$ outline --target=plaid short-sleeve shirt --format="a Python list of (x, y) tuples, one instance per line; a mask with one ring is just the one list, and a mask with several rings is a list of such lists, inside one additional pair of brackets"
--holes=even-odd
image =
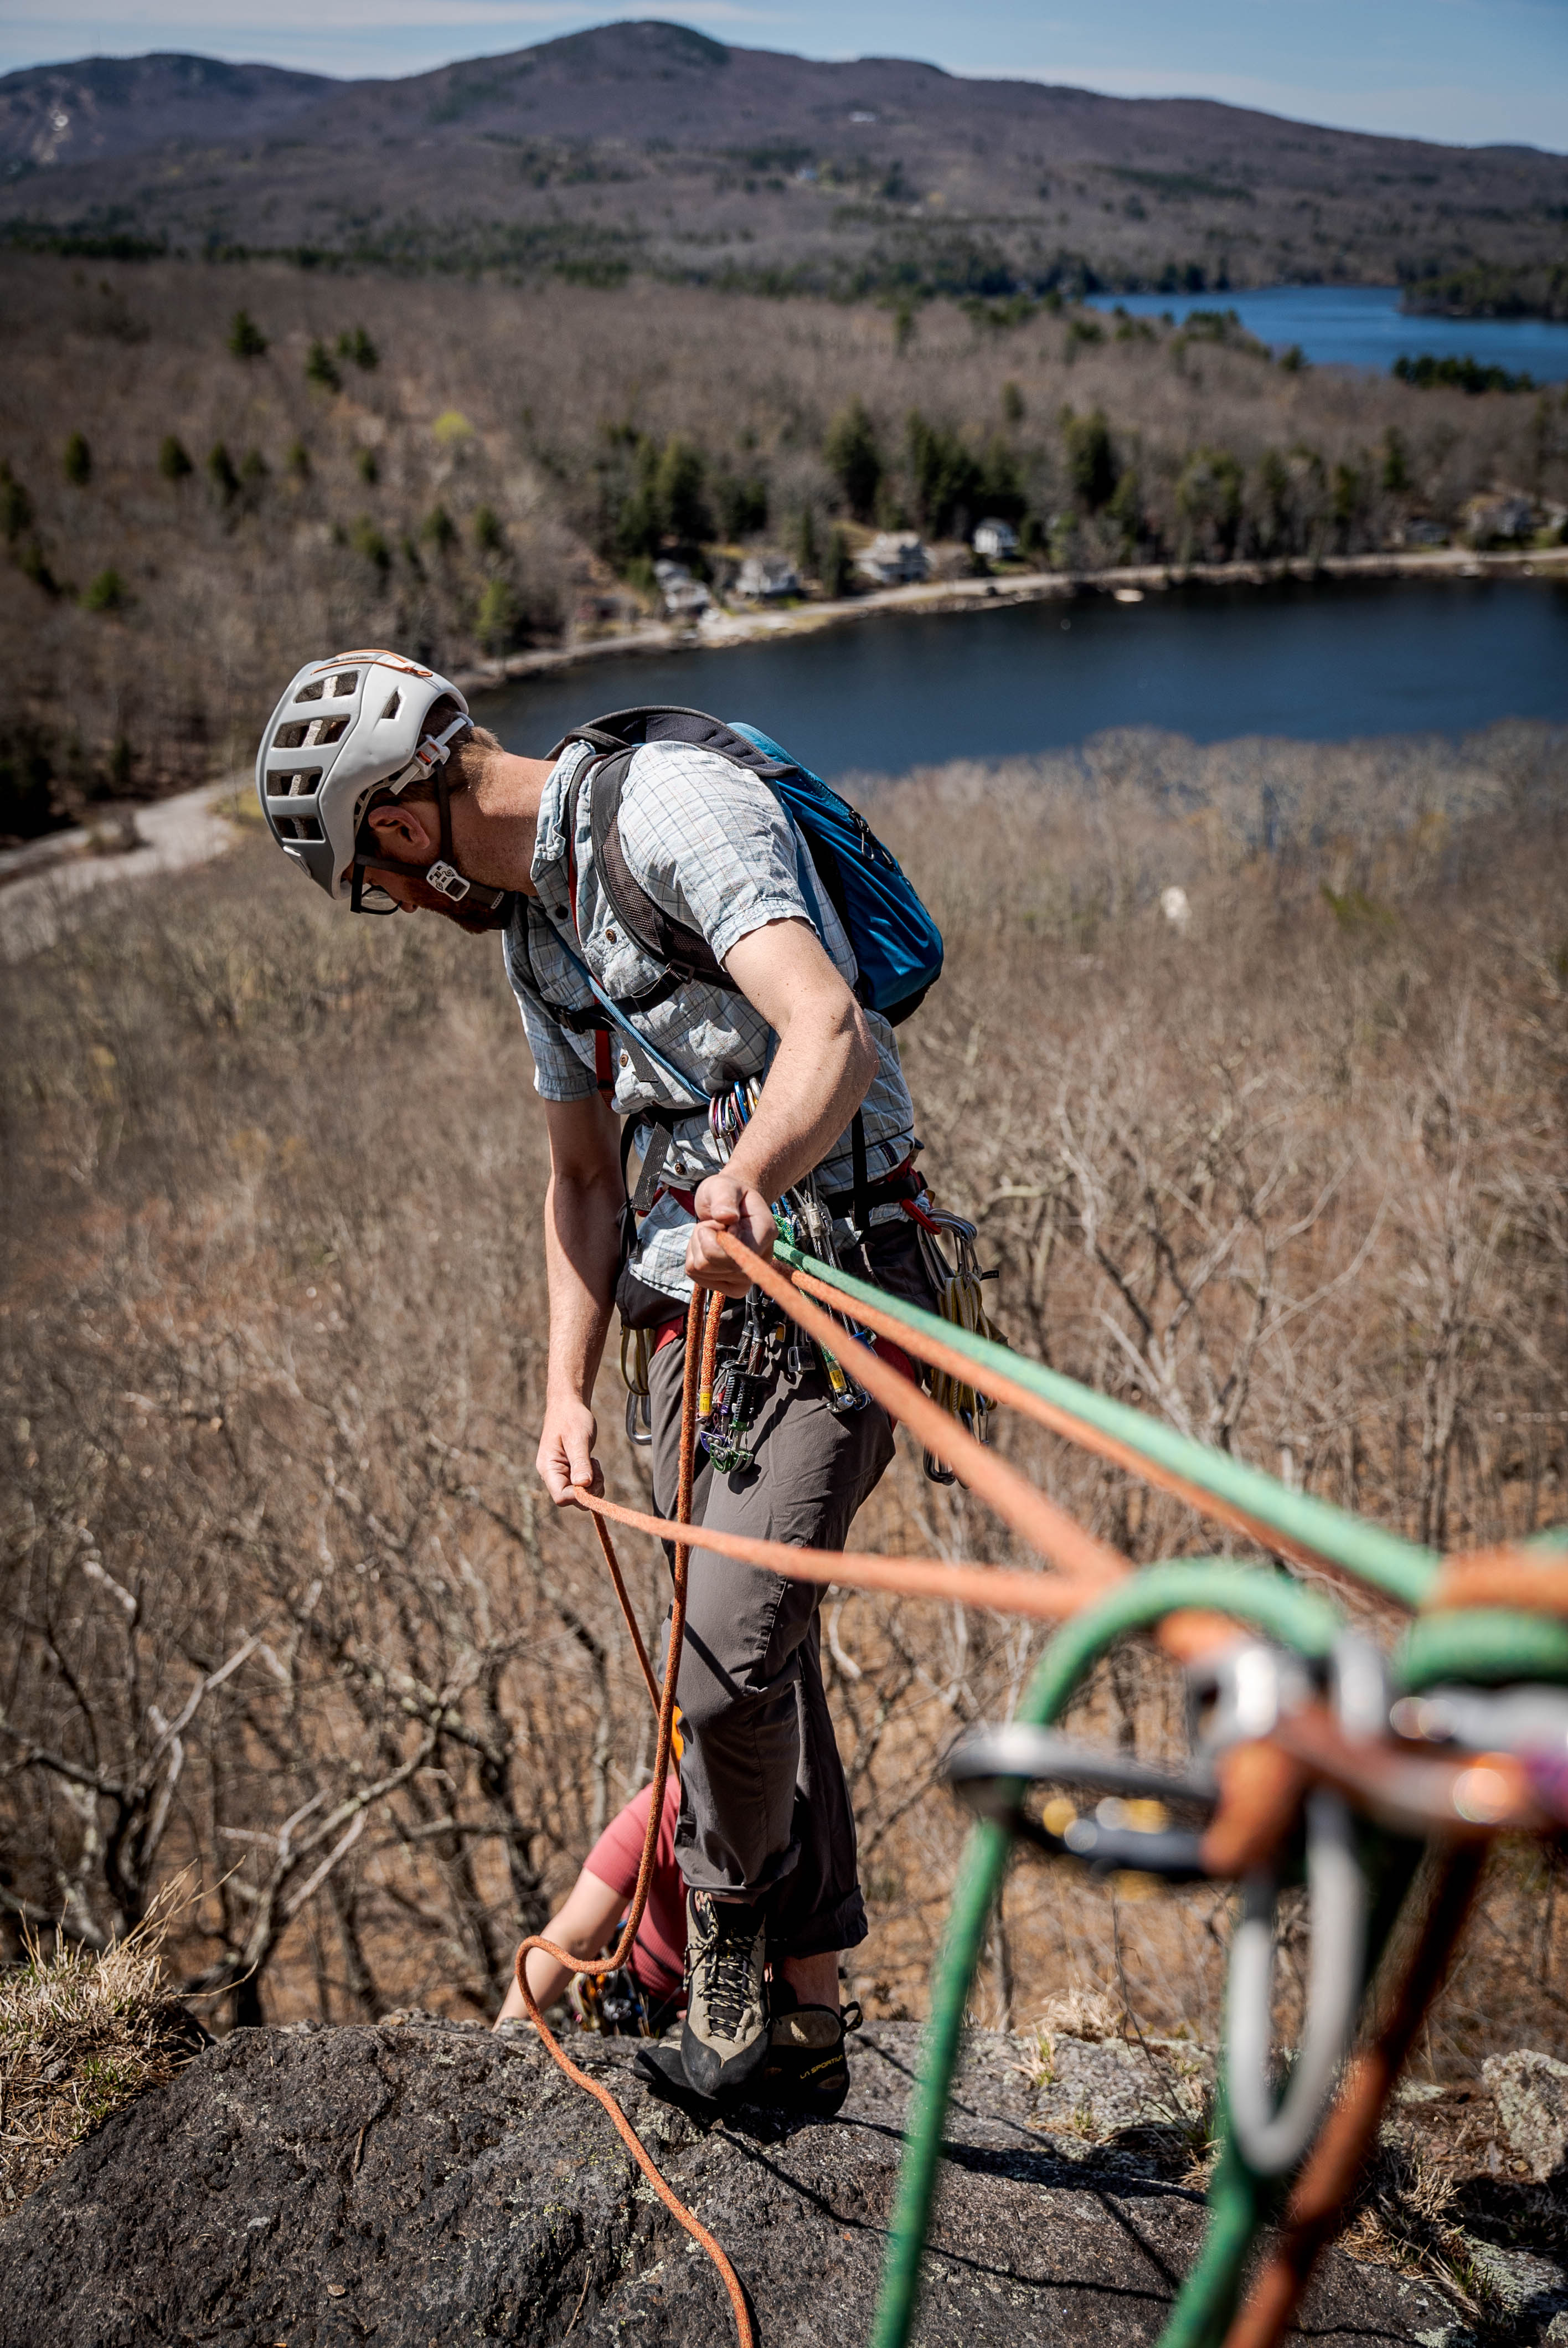
[[(767, 783), (714, 753), (682, 744), (657, 742), (638, 747), (629, 765), (617, 821), (622, 850), (638, 885), (671, 917), (701, 932), (720, 962), (745, 936), (774, 921), (805, 920), (847, 983), (857, 976), (854, 953), (797, 828)], [(559, 759), (541, 798), (532, 872), (537, 898), (522, 898), (504, 941), (508, 977), (518, 996), (541, 1097), (561, 1101), (590, 1097), (597, 1087), (594, 1034), (572, 1032), (555, 1014), (591, 1008), (593, 994), (570, 956), (585, 964), (605, 994), (619, 1003), (651, 991), (665, 973), (622, 929), (594, 870), (589, 791), (579, 792), (570, 861), (564, 828), (566, 792), (594, 750), (575, 743)], [(631, 1027), (689, 1079), (690, 1090), (706, 1100), (742, 1078), (765, 1076), (778, 1038), (742, 994), (695, 980), (650, 1009), (630, 1014)], [(877, 1013), (866, 1013), (879, 1062), (862, 1109), (871, 1180), (899, 1165), (913, 1148), (913, 1112), (891, 1028)], [(690, 1292), (682, 1268), (690, 1219), (668, 1191), (641, 1222), (631, 1266), (642, 1282), (682, 1303)], [(656, 1059), (618, 1032), (610, 1035), (614, 1110), (633, 1119), (641, 1108), (682, 1107), (685, 1097)], [(677, 1123), (662, 1171), (667, 1184), (689, 1190), (723, 1162), (702, 1110)], [(848, 1189), (852, 1179), (851, 1138), (844, 1133), (817, 1169), (825, 1189)], [(569, 901), (569, 866), (578, 880), (575, 910)], [(640, 1150), (651, 1139), (651, 1127), (635, 1136)]]

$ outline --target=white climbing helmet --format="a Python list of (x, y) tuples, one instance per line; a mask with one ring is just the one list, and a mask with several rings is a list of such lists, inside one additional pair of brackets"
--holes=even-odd
[[(444, 768), (453, 741), (469, 729), (466, 700), (457, 687), (437, 673), (389, 650), (350, 651), (302, 667), (283, 694), (264, 731), (255, 761), (256, 786), (261, 811), (275, 842), (330, 895), (358, 904), (365, 887), (363, 870), (374, 860), (356, 856), (356, 837), (368, 801), (378, 789), (398, 793), (415, 780)], [(462, 714), (437, 736), (422, 740), (424, 723), (433, 705), (449, 698)], [(440, 864), (423, 876), (443, 888)]]

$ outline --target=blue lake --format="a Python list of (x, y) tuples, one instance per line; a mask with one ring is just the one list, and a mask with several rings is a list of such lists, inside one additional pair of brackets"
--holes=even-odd
[(1458, 735), (1510, 716), (1568, 721), (1568, 584), (1479, 580), (1172, 589), (1123, 606), (1106, 594), (945, 615), (880, 615), (804, 636), (727, 649), (608, 656), (519, 683), (485, 699), (482, 714), (509, 749), (541, 756), (569, 726), (597, 713), (652, 702), (682, 704), (756, 722), (820, 773), (890, 772), (962, 757), (998, 757), (1072, 745), (1106, 727), (1146, 725), (1211, 741), (1254, 734), (1333, 740), (1413, 730)]
[(1430, 318), (1405, 314), (1398, 287), (1283, 285), (1260, 290), (1186, 295), (1148, 294), (1095, 297), (1093, 306), (1108, 312), (1118, 299), (1132, 315), (1159, 316), (1168, 312), (1179, 321), (1194, 309), (1235, 308), (1246, 330), (1276, 350), (1298, 344), (1308, 361), (1388, 370), (1399, 355), (1473, 356), (1483, 365), (1497, 364), (1512, 373), (1526, 372), (1538, 382), (1568, 381), (1568, 321)]

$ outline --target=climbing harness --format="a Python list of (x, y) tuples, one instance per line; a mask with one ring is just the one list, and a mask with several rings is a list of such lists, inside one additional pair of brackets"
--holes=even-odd
[(630, 1963), (612, 1974), (602, 1977), (589, 1974), (575, 1975), (569, 1993), (579, 2028), (596, 2034), (657, 2038), (674, 2016), (679, 2001), (674, 1997), (659, 2000), (642, 1984)]
[[(938, 1959), (873, 2345), (905, 2348), (915, 2318), (921, 2259), (968, 1994), (1014, 1837), (1062, 1863), (1237, 1885), (1209, 2232), (1171, 2312), (1160, 2348), (1276, 2348), (1337, 2225), (1470, 1911), (1486, 1848), (1501, 1830), (1563, 1837), (1568, 1807), (1568, 1533), (1450, 1560), (1200, 1445), (781, 1238), (771, 1263), (723, 1231), (719, 1242), (765, 1298), (818, 1344), (1048, 1560), (1045, 1573), (797, 1550), (782, 1543), (704, 1531), (704, 1546), (798, 1579), (959, 1601), (1058, 1622), (1011, 1725), (967, 1735), (946, 1765), (954, 1787), (977, 1812)], [(1272, 1555), (1305, 1560), (1404, 1604), (1417, 1618), (1388, 1664), (1319, 1591), (1270, 1568), (1199, 1558), (1140, 1569), (1082, 1529), (825, 1309), (824, 1301), (946, 1377), (973, 1385), (1251, 1536)], [(1179, 1771), (1079, 1747), (1052, 1729), (1082, 1680), (1117, 1639), (1147, 1631), (1188, 1671), (1194, 1758)], [(1305, 1869), (1313, 1930), (1305, 2026), (1283, 2095), (1276, 2092), (1270, 2016), (1275, 1905), (1280, 1887)], [(580, 1490), (635, 1635), (607, 1522), (676, 1538), (690, 1531), (690, 1472), (671, 1524)], [(693, 1303), (688, 1318), (682, 1457), (693, 1457), (700, 1380), (713, 1374), (720, 1312)], [(733, 2271), (642, 2156), (662, 2198), (716, 2259), (750, 2348)], [(1248, 2277), (1253, 2249), (1266, 2226), (1274, 2239)], [(679, 1612), (688, 1550), (677, 1545)]]
[[(942, 1315), (959, 1327), (995, 1335), (983, 1309), (981, 1282), (997, 1273), (980, 1270), (976, 1253), (977, 1226), (938, 1207), (908, 1164), (873, 1188), (861, 1179), (844, 1201), (851, 1211), (842, 1215), (812, 1171), (772, 1203), (775, 1224), (789, 1244), (837, 1269), (845, 1252), (862, 1254), (867, 1231), (879, 1222), (906, 1218), (914, 1225), (921, 1258)], [(697, 1441), (720, 1474), (742, 1473), (755, 1463), (753, 1431), (779, 1371), (794, 1385), (815, 1364), (823, 1377), (828, 1409), (847, 1416), (866, 1406), (866, 1389), (845, 1371), (834, 1340), (794, 1333), (785, 1312), (753, 1283), (725, 1343), (715, 1337), (708, 1370), (699, 1387)], [(635, 1444), (651, 1441), (648, 1369), (652, 1342), (647, 1332), (622, 1332), (620, 1368), (628, 1389), (627, 1432)], [(762, 1081), (754, 1076), (734, 1081), (708, 1102), (709, 1130), (726, 1161), (740, 1140), (761, 1099)], [(932, 1396), (979, 1442), (986, 1441), (990, 1402), (968, 1383), (939, 1373), (932, 1383)], [(661, 1186), (640, 1177), (631, 1209), (651, 1210)], [(956, 1475), (927, 1448), (923, 1455), (926, 1472), (936, 1480), (951, 1483)], [(848, 1336), (869, 1345), (871, 1334), (856, 1319), (835, 1310)]]

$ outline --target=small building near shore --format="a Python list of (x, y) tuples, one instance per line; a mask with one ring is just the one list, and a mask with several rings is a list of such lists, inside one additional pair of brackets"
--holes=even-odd
[(697, 617), (709, 608), (712, 599), (708, 589), (703, 583), (694, 579), (687, 566), (676, 561), (666, 559), (654, 562), (653, 572), (666, 615)]
[(929, 575), (930, 561), (927, 551), (917, 531), (881, 531), (856, 558), (857, 569), (880, 585), (889, 586), (922, 582)]
[(796, 595), (802, 591), (797, 568), (786, 558), (776, 555), (752, 555), (743, 561), (732, 592), (738, 597), (751, 602), (773, 602)]
[(987, 560), (1010, 560), (1018, 554), (1020, 542), (1018, 533), (1012, 525), (1003, 519), (992, 517), (982, 520), (974, 530), (972, 542), (976, 554)]
[(1463, 509), (1464, 534), (1471, 544), (1478, 547), (1499, 543), (1516, 543), (1532, 536), (1534, 526), (1534, 510), (1531, 500), (1519, 493), (1501, 492), (1471, 498)]

